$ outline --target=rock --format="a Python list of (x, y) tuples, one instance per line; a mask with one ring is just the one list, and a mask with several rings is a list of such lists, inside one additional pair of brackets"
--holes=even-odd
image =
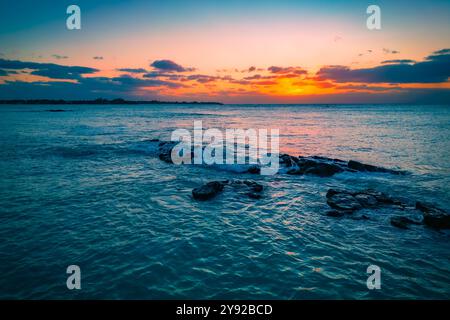
[(343, 191), (332, 189), (330, 189), (327, 191), (326, 198), (328, 198), (334, 195), (335, 194), (343, 192)]
[(366, 164), (364, 164), (360, 162), (352, 160), (351, 160), (347, 162), (347, 167), (354, 170), (364, 172), (378, 172), (396, 174), (402, 174), (402, 172), (400, 171), (393, 170), (380, 167), (372, 165)]
[(327, 203), (331, 208), (336, 209), (340, 211), (351, 212), (361, 209), (362, 207), (355, 197), (348, 193), (337, 193), (327, 198)]
[(322, 177), (328, 177), (332, 176), (337, 173), (343, 172), (344, 170), (339, 165), (326, 163), (316, 163), (315, 165), (306, 169), (305, 169), (304, 173), (307, 174), (313, 174)]
[[(279, 161), (280, 167), (285, 168), (284, 172), (291, 175), (301, 175), (305, 174), (312, 175), (316, 175), (322, 177), (329, 177), (342, 172), (356, 172), (360, 171), (367, 172), (382, 172), (396, 174), (402, 174), (403, 172), (384, 168), (372, 165), (364, 164), (355, 160), (346, 161), (339, 159), (323, 157), (324, 156), (311, 156), (305, 157), (301, 156), (297, 157), (286, 154), (279, 155)], [(158, 157), (165, 162), (172, 163), (171, 154), (173, 147), (179, 142), (165, 141), (160, 141), (158, 149)], [(261, 167), (255, 164), (248, 167), (247, 172), (253, 174), (261, 174)], [(192, 149), (191, 151), (191, 158), (194, 157)], [(160, 140), (157, 139), (153, 139), (152, 142)]]
[(450, 214), (447, 212), (431, 204), (420, 202), (416, 202), (416, 209), (422, 211), (423, 215), (423, 222), (424, 224), (437, 229), (450, 229)]
[(353, 220), (368, 220), (370, 219), (367, 215), (363, 214), (361, 215), (352, 215), (350, 218)]
[(69, 110), (57, 109), (49, 109), (45, 111), (49, 112), (66, 112)]
[(341, 217), (345, 215), (345, 212), (336, 210), (328, 210), (326, 213), (327, 216), (334, 217)]
[(395, 217), (391, 217), (390, 222), (393, 226), (403, 229), (408, 229), (409, 224), (416, 224), (415, 221), (412, 220), (406, 217), (400, 216), (393, 216)]
[(240, 194), (244, 194), (253, 199), (260, 199), (262, 196), (262, 192), (264, 188), (261, 184), (251, 180), (234, 180), (230, 182), (228, 179), (223, 181), (215, 181), (209, 182), (197, 188), (194, 188), (192, 191), (193, 198), (199, 200), (206, 200), (210, 199), (214, 197), (223, 190), (226, 185), (233, 187), (232, 190), (236, 191)]
[(292, 167), (296, 166), (299, 160), (298, 159), (298, 158), (291, 156), (287, 154), (281, 154), (279, 158), (279, 164), (284, 166), (287, 167)]
[(248, 180), (244, 180), (243, 183), (249, 187), (254, 191), (256, 192), (260, 192), (263, 191), (263, 186), (260, 184), (254, 181)]
[(328, 189), (326, 196), (327, 200), (327, 204), (332, 208), (340, 211), (344, 211), (348, 213), (356, 211), (365, 208), (377, 208), (385, 206), (394, 206), (399, 207), (403, 209), (404, 205), (399, 200), (393, 199), (387, 195), (383, 193), (373, 190), (369, 189), (361, 191), (356, 192), (352, 192), (344, 190)]
[(194, 189), (192, 190), (192, 194), (194, 198), (194, 199), (201, 200), (206, 200), (210, 199), (214, 197), (224, 189), (225, 183), (223, 182), (215, 181), (211, 181), (213, 182), (209, 182), (202, 186)]
[(254, 192), (251, 192), (247, 193), (248, 196), (253, 199), (261, 199), (262, 195), (259, 193)]
[(158, 148), (158, 155), (159, 159), (164, 161), (168, 163), (173, 163), (171, 155), (172, 150), (177, 143), (175, 142), (166, 142), (162, 141), (164, 142), (160, 142)]
[(360, 193), (362, 194), (357, 194), (354, 196), (359, 203), (364, 207), (366, 208), (369, 207), (373, 207), (377, 205), (378, 203), (378, 202), (377, 198), (372, 195), (368, 194), (366, 194)]
[(247, 172), (253, 174), (259, 174), (261, 170), (261, 168), (257, 165), (254, 165), (250, 166), (250, 167)]

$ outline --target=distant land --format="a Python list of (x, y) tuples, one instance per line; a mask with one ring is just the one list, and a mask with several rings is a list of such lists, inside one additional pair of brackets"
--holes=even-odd
[(144, 104), (195, 104), (208, 105), (212, 104), (217, 105), (224, 105), (219, 102), (203, 102), (193, 101), (189, 102), (185, 101), (177, 102), (179, 101), (174, 102), (153, 100), (149, 101), (137, 101), (121, 99), (107, 99), (99, 98), (94, 100), (74, 100), (52, 99), (33, 99), (27, 100), (23, 99), (5, 100), (0, 100), (0, 104), (25, 104), (29, 105), (40, 104), (63, 105), (73, 105), (77, 104), (88, 105), (106, 105), (127, 104), (131, 105)]

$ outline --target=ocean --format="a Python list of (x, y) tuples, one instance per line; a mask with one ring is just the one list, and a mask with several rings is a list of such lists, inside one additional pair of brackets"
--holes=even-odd
[[(449, 211), (450, 205), (450, 106), (399, 105), (172, 105), (1, 105), (0, 113), (0, 299), (411, 299), (450, 298), (450, 233), (414, 224), (408, 231), (394, 227), (389, 222), (394, 213), (389, 208), (366, 211), (367, 220), (330, 217), (324, 214), (328, 210), (325, 195), (330, 188), (357, 190), (371, 188), (398, 197), (406, 202), (427, 201)], [(315, 155), (356, 161), (408, 172), (404, 175), (366, 172), (343, 172), (330, 177), (281, 174), (266, 176), (192, 165), (176, 165), (164, 162), (147, 150), (149, 139), (170, 140), (171, 131), (181, 128), (193, 130), (193, 121), (202, 120), (203, 128), (277, 128), (280, 133), (280, 152), (292, 155)], [(253, 199), (227, 191), (208, 201), (197, 201), (192, 198), (192, 189), (210, 181), (227, 179), (251, 179), (264, 185), (263, 198)], [(81, 270), (81, 290), (68, 290), (66, 267), (77, 264)], [(369, 290), (366, 284), (370, 264), (381, 268), (381, 290)], [(58, 107), (66, 112), (47, 112)]]

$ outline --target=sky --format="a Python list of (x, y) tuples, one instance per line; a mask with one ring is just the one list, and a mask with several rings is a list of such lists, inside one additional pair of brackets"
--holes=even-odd
[[(187, 1), (112, 0), (88, 1), (42, 1), (18, 0), (13, 2), (0, 1), (0, 99), (74, 99), (121, 98), (137, 100), (198, 101), (217, 101), (227, 103), (450, 103), (450, 0), (406, 1), (307, 1), (267, 0)], [(368, 30), (366, 8), (373, 3), (381, 8), (381, 30)], [(67, 6), (77, 4), (81, 10), (81, 30), (67, 30)]]

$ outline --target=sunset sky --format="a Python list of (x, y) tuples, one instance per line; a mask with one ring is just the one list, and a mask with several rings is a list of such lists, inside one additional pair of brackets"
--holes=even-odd
[[(29, 1), (0, 2), (0, 99), (40, 98), (90, 99), (99, 97), (108, 98), (217, 101), (228, 103), (381, 103), (385, 102), (450, 103), (450, 0), (413, 1), (283, 1), (192, 1), (146, 1), (140, 0), (118, 1)], [(81, 30), (67, 30), (66, 25), (66, 9), (72, 3), (81, 7)], [(366, 9), (371, 3), (381, 7), (381, 30), (368, 30), (366, 26)]]

